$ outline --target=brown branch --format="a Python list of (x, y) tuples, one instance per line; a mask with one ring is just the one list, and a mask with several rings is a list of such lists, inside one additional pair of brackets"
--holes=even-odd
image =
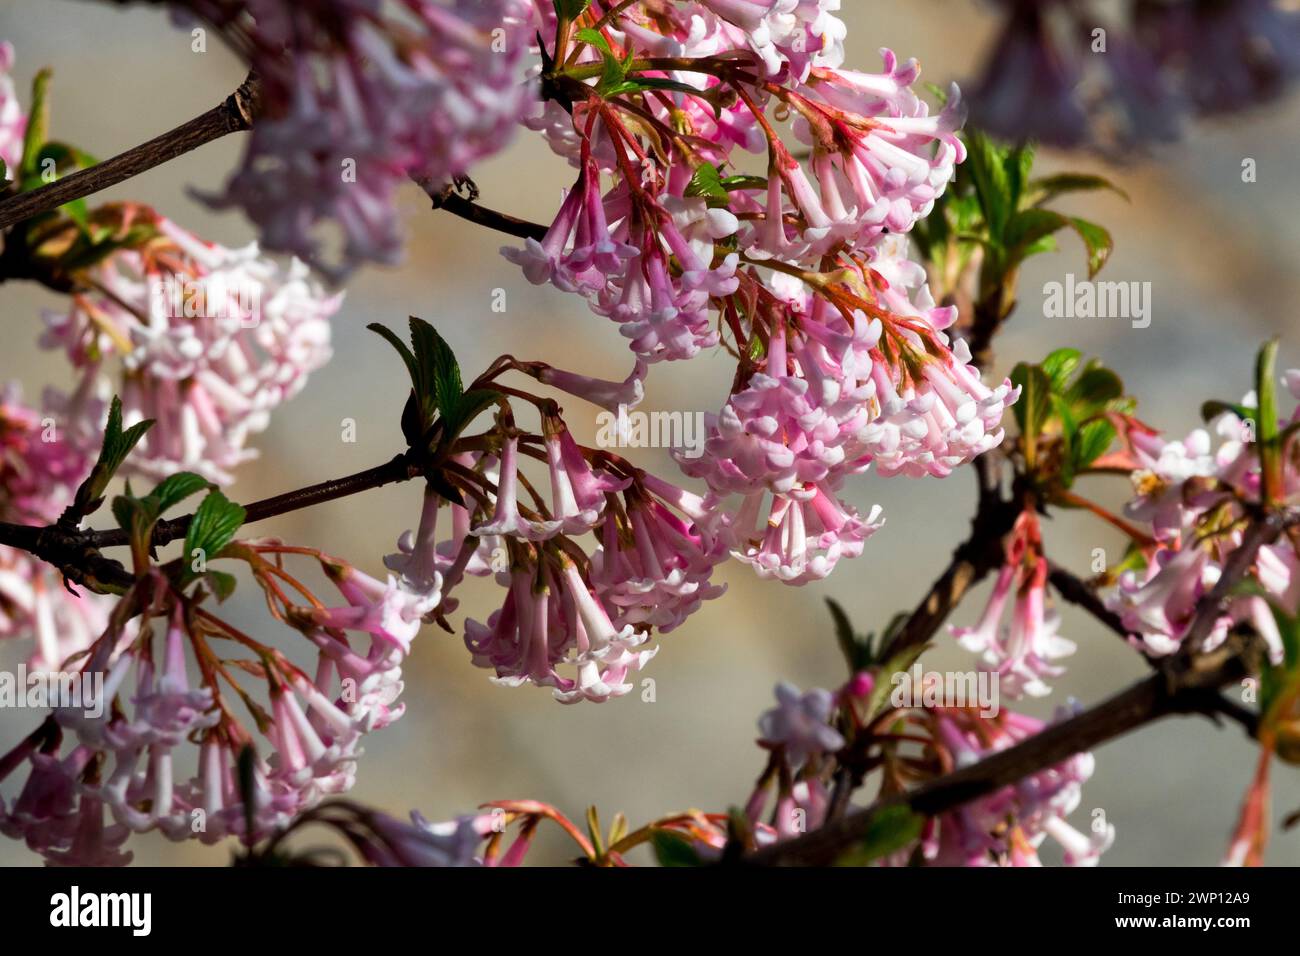
[(452, 184), (434, 184), (427, 180), (416, 179), (415, 181), (431, 199), (434, 210), (444, 210), (473, 223), (519, 238), (541, 240), (546, 237), (548, 226), (521, 219), (477, 204), (479, 193), (477, 186), (467, 177), (458, 177)]
[(71, 174), (32, 191), (18, 194), (0, 203), (0, 229), (9, 227), (122, 182), (233, 132), (248, 130), (257, 114), (260, 100), (260, 89), (256, 74), (250, 73), (240, 87), (220, 105), (170, 131), (92, 167)]
[[(398, 455), (386, 463), (349, 476), (330, 480), (254, 502), (246, 506), (245, 525), (270, 518), (415, 477), (421, 473), (420, 467), (411, 463), (406, 455)], [(186, 515), (172, 520), (159, 522), (155, 527), (152, 540), (153, 546), (160, 546), (184, 536), (194, 515)], [(125, 545), (129, 542), (127, 533), (121, 529), (86, 532), (87, 545), (95, 549)]]
[(1061, 597), (1084, 610), (1114, 633), (1127, 641), (1131, 632), (1124, 625), (1119, 615), (1107, 607), (1093, 587), (1067, 570), (1049, 561), (1049, 582)]
[[(101, 593), (120, 593), (134, 581), (134, 577), (120, 562), (103, 556), (99, 549), (129, 544), (128, 534), (122, 529), (96, 531), (71, 529), (56, 524), (47, 527), (31, 526), (0, 522), (0, 544), (26, 551), (57, 568), (68, 580)], [(388, 462), (355, 474), (323, 482), (252, 503), (246, 507), (245, 525), (418, 476), (424, 469), (405, 455), (397, 455)], [(184, 536), (194, 516), (187, 516), (160, 522), (154, 528), (152, 546), (157, 547)]]

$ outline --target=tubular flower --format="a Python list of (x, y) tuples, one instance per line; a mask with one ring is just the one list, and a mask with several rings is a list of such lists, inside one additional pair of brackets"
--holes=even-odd
[[(257, 555), (285, 551), (277, 542), (249, 542), (239, 546), (266, 591), (278, 618), (300, 631), (317, 653), (313, 674), (302, 670), (280, 652), (235, 629), (175, 592), (160, 571), (142, 577), (118, 604), (105, 632), (95, 640), (77, 675), (86, 689), (79, 700), (58, 699), (45, 726), (0, 762), (0, 777), (27, 765), (30, 776), (13, 808), (0, 808), (0, 830), (27, 842), (54, 862), (122, 863), (130, 856), (118, 853), (123, 833), (157, 831), (174, 840), (195, 838), (210, 844), (233, 835), (251, 845), (283, 827), (326, 795), (343, 793), (353, 785), (362, 737), (400, 718), (401, 666), (422, 616), (437, 598), (413, 596), (322, 555), (319, 563), (347, 604), (333, 609), (312, 595), (310, 606), (290, 606), (270, 580), (298, 583), (277, 564), (274, 571)], [(262, 747), (233, 714), (229, 689), (253, 716)], [(266, 690), (260, 702), (235, 674), (263, 680)], [(219, 640), (253, 655), (245, 660), (212, 649)], [(162, 620), (162, 634), (155, 633), (153, 619)], [(115, 821), (105, 828), (102, 810)]]
[[(526, 682), (553, 688), (554, 697), (565, 704), (586, 700), (600, 702), (631, 691), (628, 674), (641, 669), (658, 650), (643, 648), (649, 636), (627, 624), (616, 627), (577, 567), (567, 555), (544, 552), (538, 561), (531, 549), (517, 548), (505, 604), (483, 624), (468, 619), (464, 638), (476, 665), (495, 669), (495, 682), (514, 687)], [(564, 677), (556, 670), (563, 665), (575, 668), (575, 677)]]
[[(1144, 549), (1145, 567), (1124, 569), (1107, 602), (1130, 631), (1132, 641), (1149, 655), (1164, 656), (1178, 650), (1193, 625), (1199, 600), (1214, 587), (1243, 537), (1241, 523), (1247, 515), (1243, 502), (1259, 500), (1264, 486), (1254, 426), (1227, 412), (1210, 423), (1210, 430), (1225, 440), (1214, 450), (1209, 433), (1200, 430), (1181, 442), (1164, 442), (1158, 436), (1141, 433), (1130, 439), (1138, 469), (1131, 474), (1136, 496), (1126, 508), (1128, 516), (1151, 524), (1153, 544)], [(1300, 580), (1294, 572), (1300, 564), (1292, 539), (1286, 537), (1259, 549), (1252, 571), (1264, 594), (1236, 594), (1212, 623), (1201, 648), (1208, 651), (1219, 645), (1236, 622), (1249, 622), (1265, 641), (1274, 664), (1284, 657), (1283, 643), (1270, 604), (1289, 616), (1300, 611)], [(1280, 456), (1277, 494), (1285, 505), (1300, 502), (1300, 473), (1293, 454)], [(1300, 400), (1300, 372), (1291, 369), (1281, 379), (1293, 396)], [(1278, 428), (1284, 429), (1300, 418), (1299, 406), (1289, 416), (1279, 415)], [(1251, 393), (1241, 403), (1248, 408), (1258, 403)]]
[[(1075, 653), (1076, 645), (1058, 634), (1059, 616), (1047, 606), (1048, 563), (1041, 553), (1041, 540), (1036, 519), (1031, 512), (1025, 512), (1018, 521), (1008, 551), (1007, 562), (1000, 571), (988, 604), (977, 626), (970, 628), (949, 627), (962, 647), (980, 655), (981, 666), (998, 677), (1000, 692), (1013, 698), (1046, 696), (1052, 691), (1046, 680), (1063, 676), (1065, 669), (1053, 662)], [(1004, 631), (1000, 625), (1013, 585), (1016, 591), (1011, 623)]]
[[(120, 395), (127, 425), (149, 417), (156, 422), (126, 464), (126, 471), (159, 479), (180, 470), (194, 471), (219, 484), (232, 481), (231, 470), (257, 453), (245, 446), (249, 436), (266, 429), (271, 411), (302, 389), (308, 375), (329, 360), (329, 319), (340, 307), (341, 295), (325, 295), (299, 262), (285, 269), (260, 256), (256, 244), (236, 251), (202, 241), (155, 213), (124, 211), (126, 222), (140, 214), (143, 228), (156, 230), (156, 238), (135, 250), (123, 249), (92, 271), (99, 293), (76, 294), (70, 313), (48, 314), (43, 346), (62, 349), (82, 374), (76, 393), (56, 399), (69, 416), (89, 429), (97, 418), (98, 399), (108, 390), (104, 361), (114, 355), (121, 365)], [(78, 437), (89, 445), (98, 442), (88, 434)]]
[(15, 60), (14, 47), (7, 41), (0, 41), (0, 159), (5, 165), (5, 180), (13, 180), (16, 176), (16, 170), (20, 162), (27, 123), (27, 117), (18, 99), (11, 75)]

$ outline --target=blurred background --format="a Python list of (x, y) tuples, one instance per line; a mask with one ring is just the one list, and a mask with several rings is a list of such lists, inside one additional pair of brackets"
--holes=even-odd
[[(754, 745), (756, 716), (770, 705), (775, 681), (833, 688), (845, 678), (823, 599), (841, 601), (860, 631), (877, 630), (921, 597), (966, 532), (976, 490), (972, 475), (960, 473), (943, 482), (866, 476), (847, 490), (859, 508), (881, 503), (888, 521), (858, 560), (843, 564), (827, 582), (800, 588), (761, 583), (739, 563), (718, 569), (731, 590), (667, 637), (644, 675), (656, 680), (655, 703), (635, 693), (603, 705), (559, 706), (544, 690), (499, 688), (471, 664), (460, 637), (426, 626), (407, 665), (406, 718), (368, 738), (353, 797), (402, 816), (413, 807), (435, 820), (466, 812), (484, 800), (527, 797), (550, 802), (576, 820), (594, 802), (605, 820), (621, 809), (635, 826), (674, 809), (722, 810), (745, 799), (764, 758)], [(1106, 193), (1067, 201), (1064, 208), (1110, 227), (1117, 246), (1102, 278), (1152, 282), (1153, 322), (1144, 330), (1120, 320), (1042, 318), (1043, 283), (1085, 273), (1083, 249), (1066, 237), (1058, 254), (1034, 258), (1023, 274), (1020, 307), (998, 340), (996, 376), (1065, 344), (1099, 357), (1124, 378), (1143, 418), (1179, 437), (1197, 424), (1202, 399), (1238, 399), (1250, 386), (1254, 350), (1268, 335), (1283, 334), (1283, 368), (1300, 364), (1293, 303), (1300, 299), (1300, 171), (1300, 95), (1248, 114), (1190, 125), (1184, 140), (1118, 166), (1087, 155), (1043, 152), (1041, 167), (1105, 173), (1129, 193), (1132, 203)], [(412, 186), (402, 198), (409, 236), (404, 267), (364, 270), (353, 280), (334, 326), (335, 357), (253, 442), (263, 455), (240, 472), (231, 496), (243, 502), (368, 467), (401, 450), (398, 418), (408, 385), (399, 361), (364, 325), (379, 320), (401, 331), (409, 314), (435, 322), (470, 377), (502, 352), (608, 378), (625, 376), (632, 359), (614, 325), (559, 291), (531, 286), (497, 251), (508, 238), (430, 209)], [(106, 158), (210, 109), (238, 86), (244, 71), (214, 36), (202, 55), (159, 9), (67, 0), (9, 0), (0, 6), (0, 36), (17, 47), (16, 83), (24, 94), (38, 68), (53, 66), (53, 136)], [(1237, 729), (1190, 718), (1169, 720), (1102, 747), (1075, 822), (1100, 807), (1119, 834), (1103, 864), (1214, 865), (1225, 848), (1257, 754)], [(850, 67), (875, 71), (881, 45), (921, 60), (924, 80), (940, 83), (974, 77), (998, 26), (986, 5), (965, 0), (844, 3)], [(418, 519), (420, 488), (406, 483), (267, 522), (254, 531), (323, 548), (378, 574), (398, 535)], [(243, 148), (236, 134), (95, 197), (142, 200), (207, 239), (242, 246), (254, 233), (236, 214), (212, 214), (188, 190), (217, 191)], [(536, 136), (524, 134), (506, 152), (473, 171), (486, 206), (548, 222), (572, 173)], [(1042, 717), (1068, 696), (1090, 705), (1144, 675), (1145, 665), (1109, 633), (1066, 606), (1062, 632), (1080, 645), (1053, 698), (1022, 708)], [(70, 386), (71, 371), (60, 356), (36, 349), (41, 308), (63, 308), (58, 297), (30, 284), (4, 287), (0, 381), (18, 380), (32, 401), (46, 383)], [(644, 409), (717, 410), (732, 373), (722, 354), (653, 368)], [(1060, 515), (1045, 528), (1056, 560), (1086, 574), (1093, 547), (1120, 556), (1122, 541), (1094, 519)], [(133, 839), (137, 863), (221, 865), (231, 848), (173, 843), (151, 835)], [(1300, 807), (1300, 775), (1282, 765), (1274, 775), (1277, 818)], [(476, 580), (461, 594), (463, 615), (485, 620), (501, 592)], [(1271, 864), (1300, 864), (1300, 831), (1277, 832), (1267, 855)], [(966, 669), (969, 657), (945, 638), (926, 657), (927, 669)], [(228, 605), (237, 626), (265, 627), (251, 587)], [(31, 729), (29, 713), (0, 712), (0, 753)], [(596, 412), (572, 400), (565, 415), (580, 442), (593, 442)], [(561, 862), (571, 850), (545, 826), (532, 860)], [(0, 863), (30, 865), (37, 859), (16, 842), (0, 841)], [(1126, 489), (1113, 482), (1083, 490), (1118, 508)], [(957, 624), (979, 616), (988, 582), (960, 607)], [(638, 464), (676, 471), (663, 452), (632, 451)], [(14, 666), (26, 648), (0, 647), (0, 664)], [(1242, 183), (1241, 163), (1257, 160), (1258, 182)], [(357, 442), (341, 442), (342, 422), (356, 420)], [(491, 310), (496, 289), (506, 292), (506, 312)]]

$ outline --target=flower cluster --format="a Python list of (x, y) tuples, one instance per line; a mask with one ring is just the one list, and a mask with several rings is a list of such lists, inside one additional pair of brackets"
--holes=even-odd
[[(531, 94), (523, 66), (533, 40), (535, 8), (529, 0), (402, 0), (396, 4), (309, 2), (286, 4), (277, 0), (174, 0), (182, 14), (200, 16), (218, 29), (261, 79), (259, 111), (242, 164), (215, 205), (240, 208), (259, 226), (262, 245), (271, 250), (290, 252), (339, 278), (364, 261), (395, 263), (401, 250), (401, 232), (393, 202), (394, 191), (409, 177), (436, 189), (506, 144)], [(339, 237), (339, 249), (325, 247)], [(331, 225), (339, 236), (325, 235)]]
[[(631, 691), (630, 677), (657, 653), (649, 643), (653, 631), (669, 632), (724, 588), (710, 582), (713, 567), (727, 556), (725, 541), (705, 527), (705, 501), (608, 453), (583, 448), (575, 441), (553, 403), (541, 400), (542, 435), (530, 435), (515, 428), (512, 415), (501, 415), (492, 437), (496, 450), (457, 455), (446, 474), (461, 501), (446, 500), (435, 488), (426, 487), (417, 528), (404, 533), (386, 563), (402, 593), (430, 599), (440, 615), (456, 608), (450, 593), (468, 575), (494, 575), (505, 590), (503, 605), (484, 622), (466, 620), (465, 642), (475, 664), (494, 671), (494, 681), (509, 687), (529, 683), (550, 688), (560, 702), (602, 701)], [(532, 369), (540, 377), (596, 398), (615, 386), (542, 367)], [(543, 497), (521, 466), (529, 457), (545, 463), (550, 497)], [(444, 505), (450, 512), (450, 536), (439, 541), (438, 512)]]
[[(1016, 698), (1023, 696), (1045, 697), (1052, 691), (1046, 681), (1061, 676), (1065, 669), (1053, 662), (1075, 653), (1076, 645), (1058, 634), (1059, 616), (1047, 604), (1048, 563), (1042, 552), (1042, 543), (1036, 515), (1031, 510), (1022, 513), (1007, 543), (1007, 562), (1000, 570), (988, 603), (977, 625), (973, 627), (949, 627), (963, 648), (980, 655), (982, 666), (998, 678), (1000, 692)], [(1002, 628), (1002, 617), (1014, 586), (1015, 598), (1010, 627)]]
[[(926, 821), (918, 846), (894, 859), (903, 866), (917, 854), (929, 865), (966, 866), (1040, 866), (1038, 849), (1049, 835), (1059, 846), (1065, 866), (1095, 865), (1114, 839), (1114, 827), (1097, 816), (1084, 834), (1065, 819), (1079, 807), (1082, 786), (1091, 776), (1095, 765), (1091, 754), (1079, 754), (1054, 767), (1036, 773), (1002, 789)], [(924, 714), (931, 736), (931, 746), (945, 771), (967, 765), (1041, 732), (1044, 722), (1006, 710), (990, 721), (966, 709), (938, 708)]]
[[(530, 119), (579, 172), (544, 237), (502, 251), (531, 281), (583, 296), (597, 314), (614, 319), (642, 362), (688, 359), (731, 336), (739, 362), (731, 395), (720, 413), (709, 417), (704, 455), (678, 459), (685, 473), (708, 482), (711, 526), (758, 575), (798, 585), (827, 576), (841, 558), (860, 555), (865, 539), (881, 525), (878, 509), (862, 516), (838, 495), (844, 479), (875, 464), (883, 475), (942, 476), (1002, 441), (1002, 413), (1019, 395), (1007, 380), (993, 388), (982, 383), (964, 343), (945, 335), (957, 311), (936, 306), (902, 235), (929, 212), (966, 153), (956, 134), (964, 112), (955, 86), (937, 114), (912, 90), (920, 69), (885, 49), (883, 72), (871, 74), (841, 69), (843, 26), (831, 13), (839, 4), (742, 1), (668, 5), (662, 11), (616, 5), (598, 39), (586, 30), (556, 95), (569, 108)], [(732, 175), (736, 150), (767, 152), (767, 176)], [(624, 74), (618, 99), (605, 92), (612, 63)], [(793, 147), (777, 134), (776, 117), (793, 117)]]
[[(235, 628), (176, 591), (160, 571), (142, 577), (116, 607), (109, 625), (73, 671), (84, 689), (78, 701), (60, 700), (46, 723), (0, 761), (5, 776), (26, 765), (29, 777), (9, 807), (0, 804), (0, 830), (57, 864), (108, 865), (130, 861), (122, 847), (130, 832), (159, 831), (172, 840), (197, 839), (209, 844), (233, 835), (251, 845), (276, 832), (324, 797), (351, 789), (363, 735), (384, 728), (403, 715), (401, 667), (424, 617), (438, 603), (438, 595), (414, 596), (322, 554), (318, 562), (341, 596), (338, 606), (327, 606), (286, 571), (276, 557), (305, 551), (257, 541), (242, 552), (281, 620), (297, 629), (316, 651), (315, 670), (305, 672), (282, 653)], [(237, 699), (252, 717), (263, 747), (234, 714)], [(289, 605), (280, 587), (285, 584), (311, 598), (310, 606)], [(242, 674), (265, 684), (261, 701), (238, 679)], [(232, 655), (222, 645), (249, 653), (247, 659)]]
[[(84, 291), (74, 291), (68, 312), (48, 312), (42, 346), (63, 351), (81, 375), (72, 394), (50, 396), (49, 403), (81, 430), (73, 439), (94, 445), (110, 391), (121, 396), (127, 424), (147, 418), (156, 422), (128, 464), (128, 471), (158, 479), (179, 471), (194, 471), (219, 484), (233, 481), (232, 470), (257, 454), (246, 445), (249, 436), (267, 428), (270, 412), (301, 390), (308, 375), (330, 359), (330, 317), (339, 309), (342, 294), (326, 294), (300, 261), (284, 267), (261, 256), (255, 244), (238, 250), (204, 242), (158, 214), (138, 206), (121, 208), (119, 228), (139, 230), (145, 237), (132, 248), (122, 248), (83, 275)], [(110, 361), (116, 358), (121, 374), (115, 383), (109, 377)]]
[[(1177, 651), (1191, 628), (1199, 601), (1218, 582), (1227, 561), (1242, 542), (1249, 503), (1261, 500), (1264, 481), (1256, 422), (1225, 411), (1209, 424), (1221, 442), (1215, 450), (1210, 432), (1200, 428), (1183, 440), (1167, 441), (1147, 431), (1136, 431), (1130, 440), (1135, 496), (1126, 508), (1130, 517), (1150, 524), (1153, 543), (1143, 551), (1144, 567), (1122, 571), (1110, 603), (1143, 651), (1160, 657)], [(1287, 536), (1261, 547), (1254, 563), (1263, 594), (1238, 593), (1212, 625), (1201, 647), (1209, 651), (1221, 643), (1234, 623), (1248, 621), (1267, 643), (1274, 663), (1281, 661), (1284, 647), (1270, 605), (1291, 616), (1300, 611), (1300, 562), (1293, 538)], [(1276, 494), (1284, 503), (1300, 501), (1300, 473), (1292, 442), (1277, 458)], [(1300, 370), (1288, 370), (1282, 381), (1294, 399), (1300, 400)], [(1299, 407), (1288, 416), (1278, 415), (1280, 431), (1300, 420)], [(1256, 394), (1244, 396), (1241, 406), (1252, 409), (1259, 403)]]
[(1238, 112), (1278, 96), (1300, 73), (1300, 14), (1279, 0), (1246, 0), (1230, 3), (1196, 0), (1151, 3), (1105, 4), (1067, 0), (1003, 0), (1007, 18), (971, 97), (978, 108), (974, 118), (981, 127), (1014, 141), (1030, 137), (1058, 146), (1076, 146), (1087, 143), (1108, 147), (1176, 139), (1185, 114), (1213, 115)]

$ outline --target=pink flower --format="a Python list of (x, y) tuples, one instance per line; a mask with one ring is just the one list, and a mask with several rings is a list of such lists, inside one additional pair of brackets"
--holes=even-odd
[[(599, 702), (628, 693), (633, 688), (626, 678), (653, 657), (657, 649), (641, 649), (650, 635), (635, 630), (631, 624), (616, 627), (572, 561), (563, 554), (538, 562), (520, 555), (511, 571), (509, 588), (503, 607), (491, 615), (485, 625), (472, 620), (466, 621), (465, 640), (477, 666), (493, 668), (496, 682), (515, 687), (526, 682), (551, 687), (557, 700), (566, 703), (588, 700)], [(575, 668), (575, 677), (562, 676), (557, 669), (563, 666)]]
[(475, 536), (500, 535), (523, 538), (532, 541), (541, 541), (553, 537), (561, 531), (562, 521), (533, 519), (524, 516), (520, 509), (518, 501), (519, 482), (518, 475), (518, 437), (510, 436), (505, 441), (501, 456), (501, 466), (492, 520), (473, 529)]
[[(640, 489), (626, 491), (623, 513), (607, 512), (601, 535), (601, 547), (592, 555), (592, 584), (616, 626), (652, 627), (664, 634), (679, 626), (706, 601), (723, 595), (726, 586), (710, 583), (713, 568), (727, 556), (725, 540), (708, 532), (693, 516), (702, 514), (703, 502), (684, 491), (647, 474)], [(675, 514), (669, 506), (677, 508), (685, 517)]]
[[(1047, 562), (1039, 556), (1026, 567), (1008, 563), (1000, 572), (986, 610), (975, 628), (949, 628), (963, 647), (980, 655), (982, 666), (998, 676), (1000, 692), (1013, 698), (1046, 696), (1052, 690), (1045, 680), (1060, 677), (1066, 671), (1053, 662), (1076, 652), (1076, 644), (1056, 634), (1060, 617), (1046, 607)], [(1011, 623), (1004, 633), (999, 625), (1014, 581), (1018, 573), (1022, 579), (1017, 591)]]
[[(1066, 865), (1095, 865), (1101, 853), (1113, 843), (1114, 828), (1106, 823), (1086, 837), (1065, 821), (1080, 805), (1083, 784), (1091, 777), (1095, 764), (1090, 754), (1080, 754), (931, 820), (924, 831), (920, 845), (923, 860), (932, 865), (991, 866), (1039, 866), (1037, 849), (1047, 835), (1061, 843)], [(973, 710), (944, 708), (925, 712), (933, 728), (933, 746), (947, 767), (964, 767), (1041, 732), (1044, 722), (1005, 710), (993, 719), (980, 718)], [(896, 863), (906, 863), (910, 852), (898, 855)]]
[(747, 496), (730, 522), (730, 532), (736, 544), (733, 556), (750, 565), (762, 579), (773, 578), (787, 584), (800, 585), (827, 577), (841, 559), (860, 556), (865, 540), (883, 525), (880, 506), (874, 506), (865, 518), (848, 504), (840, 500), (822, 484), (804, 487), (788, 495), (773, 495), (765, 518), (761, 517), (766, 493), (760, 492)]
[(0, 43), (0, 159), (6, 166), (4, 179), (11, 181), (17, 177), (17, 168), (20, 162), (27, 123), (27, 117), (19, 101), (11, 75), (15, 57), (13, 45), (6, 40)]
[[(533, 32), (533, 9), (526, 0), (403, 0), (395, 5), (302, 3), (287, 7), (275, 0), (186, 0), (185, 6), (214, 24), (262, 77), (263, 103), (243, 164), (214, 205), (241, 207), (258, 225), (266, 248), (292, 253), (340, 278), (363, 261), (395, 262), (402, 243), (393, 204), (393, 191), (410, 176), (435, 189), (505, 146), (532, 93), (522, 70)], [(327, 257), (322, 241), (329, 225), (342, 232), (343, 250)]]
[(796, 686), (782, 681), (775, 688), (777, 706), (763, 713), (758, 721), (762, 742), (774, 747), (781, 747), (791, 769), (797, 772), (809, 759), (833, 753), (845, 745), (844, 739), (829, 723), (834, 711), (833, 694), (818, 687), (801, 694)]
[[(81, 373), (81, 382), (74, 394), (54, 399), (78, 429), (75, 439), (97, 448), (101, 400), (112, 390), (122, 397), (126, 425), (151, 417), (156, 423), (127, 461), (124, 472), (159, 479), (182, 469), (196, 472), (217, 483), (232, 482), (231, 470), (257, 454), (245, 447), (248, 437), (267, 428), (270, 412), (300, 391), (308, 375), (330, 359), (328, 319), (339, 309), (342, 295), (325, 295), (300, 262), (291, 263), (287, 270), (260, 256), (256, 245), (237, 251), (205, 243), (156, 214), (147, 222), (159, 231), (159, 239), (138, 251), (122, 250), (94, 270), (94, 279), (104, 294), (75, 295), (70, 313), (48, 314), (43, 346), (62, 349)], [(103, 365), (109, 355), (120, 359), (121, 382), (111, 387)]]

